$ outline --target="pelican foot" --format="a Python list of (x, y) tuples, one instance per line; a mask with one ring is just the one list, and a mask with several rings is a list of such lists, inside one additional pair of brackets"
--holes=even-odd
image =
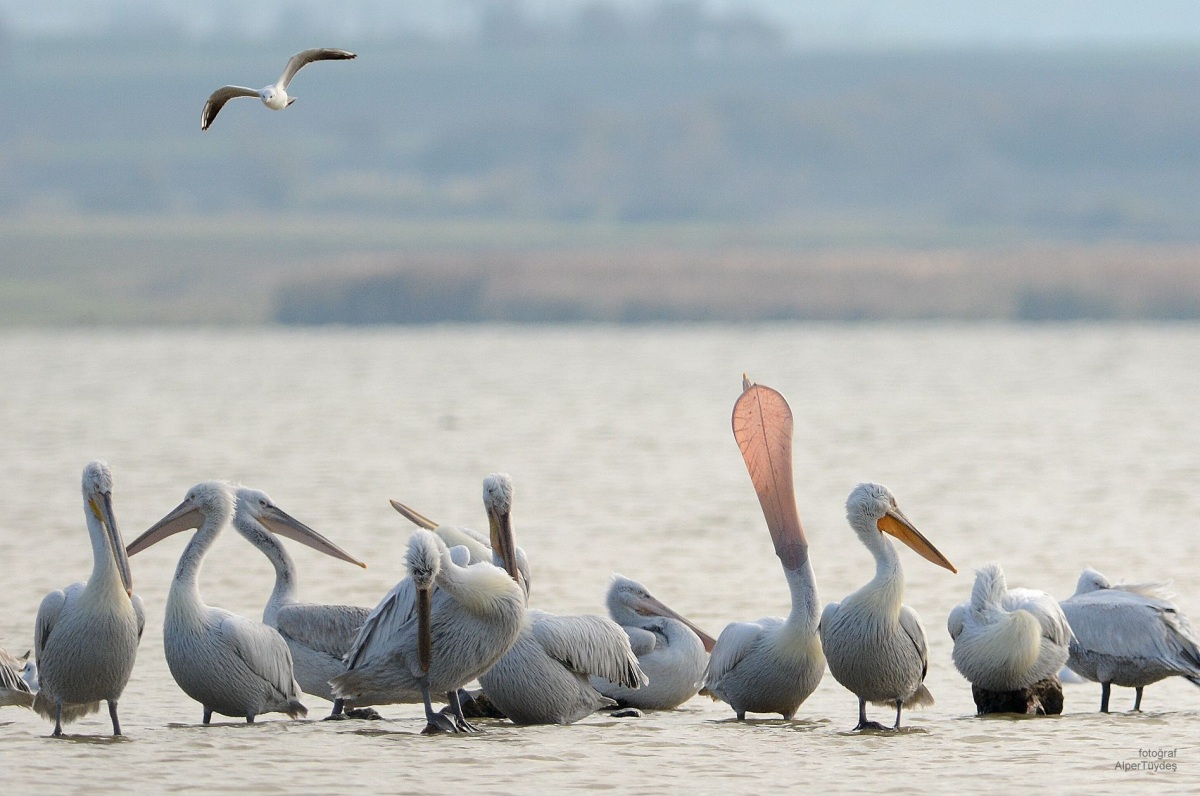
[(874, 721), (866, 721), (864, 722), (860, 722), (854, 729), (854, 731), (870, 730), (883, 731), (893, 731), (897, 729), (896, 727), (889, 727)]
[(421, 734), (425, 735), (448, 734), (457, 734), (459, 730), (453, 718), (443, 713), (438, 713), (430, 714), (427, 718), (427, 726), (422, 730)]
[(614, 710), (609, 714), (613, 718), (640, 718), (644, 716), (644, 713), (639, 709), (631, 707), (627, 707)]
[(349, 720), (351, 717), (344, 713), (331, 714), (325, 717), (324, 717), (323, 721), (340, 721)]
[(363, 708), (357, 708), (346, 710), (343, 714), (346, 718), (364, 720), (369, 720), (373, 721), (382, 720), (383, 718), (375, 709), (368, 707)]

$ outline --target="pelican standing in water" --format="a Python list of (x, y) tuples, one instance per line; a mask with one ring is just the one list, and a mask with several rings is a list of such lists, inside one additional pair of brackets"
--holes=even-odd
[(107, 701), (114, 735), (121, 735), (117, 704), (131, 674), (144, 624), (144, 609), (141, 599), (133, 594), (129, 562), (112, 507), (112, 475), (106, 463), (94, 460), (83, 469), (82, 484), (85, 514), (93, 551), (94, 565), (90, 579), (47, 594), (39, 607), (35, 627), (35, 650), (40, 686), (32, 706), (38, 713), (55, 721), (54, 736), (62, 736), (62, 725), (97, 710), (101, 700)]
[[(519, 636), (511, 649), (479, 679), (484, 694), (491, 705), (517, 724), (571, 724), (604, 707), (616, 707), (616, 702), (600, 693), (589, 680), (593, 674), (632, 690), (645, 682), (645, 678), (630, 647), (629, 638), (620, 627), (607, 618), (592, 615), (560, 616), (537, 610), (528, 610)], [(511, 536), (512, 480), (506, 473), (494, 473), (484, 480), (484, 501), (490, 525), (505, 528)], [(528, 582), (523, 582), (524, 592), (528, 595)], [(492, 556), (498, 555), (493, 544)]]
[(933, 697), (923, 683), (928, 663), (925, 631), (917, 613), (903, 602), (904, 578), (896, 548), (883, 534), (893, 535), (930, 562), (955, 572), (953, 565), (918, 531), (897, 506), (894, 496), (884, 485), (867, 483), (857, 485), (846, 502), (847, 520), (877, 562), (875, 578), (839, 603), (829, 603), (821, 615), (820, 632), (831, 674), (841, 684), (859, 697), (859, 722), (855, 729), (888, 729), (866, 719), (866, 702), (896, 706), (896, 719), (892, 729), (899, 729), (902, 707), (933, 705)]
[(207, 130), (225, 103), (234, 98), (243, 97), (257, 97), (271, 110), (280, 110), (292, 104), (296, 98), (288, 94), (286, 89), (298, 71), (307, 64), (322, 60), (343, 60), (356, 58), (356, 54), (341, 49), (323, 48), (314, 48), (302, 51), (292, 56), (278, 81), (259, 90), (233, 85), (224, 86), (213, 92), (205, 104), (202, 114), (202, 130)]
[[(516, 581), (517, 569), (510, 527), (492, 521), (490, 540), (505, 568), (485, 562), (468, 564), (468, 553), (462, 546), (449, 549), (435, 533), (419, 529), (410, 539), (406, 556), (409, 574), (378, 604), (362, 627), (347, 657), (347, 671), (332, 678), (333, 694), (354, 704), (424, 703), (427, 721), (426, 732), (475, 731), (463, 716), (458, 689), (483, 674), (515, 643), (525, 616), (524, 595)], [(432, 710), (433, 695), (444, 696), (450, 706), (451, 718)]]
[(825, 659), (817, 632), (819, 604), (808, 544), (799, 519), (792, 478), (792, 451), (793, 417), (785, 397), (770, 387), (752, 383), (743, 375), (743, 392), (733, 407), (732, 430), (742, 454), (791, 593), (791, 610), (786, 618), (768, 617), (752, 622), (732, 622), (721, 632), (711, 653), (702, 693), (727, 702), (741, 721), (747, 713), (777, 713), (792, 720), (800, 704), (815, 690), (825, 670)]
[(716, 643), (709, 635), (654, 597), (641, 583), (618, 574), (614, 574), (607, 593), (606, 601), (610, 617), (624, 630), (641, 669), (649, 682), (634, 690), (593, 676), (590, 684), (605, 696), (616, 701), (618, 705), (648, 710), (669, 710), (679, 706), (696, 694), (708, 663), (708, 654)]
[[(261, 490), (240, 486), (236, 490), (237, 501), (233, 522), (234, 529), (268, 558), (275, 571), (275, 586), (263, 612), (263, 623), (276, 629), (286, 642), (291, 654), (295, 680), (303, 691), (334, 702), (331, 717), (345, 717), (343, 702), (333, 695), (329, 679), (345, 671), (344, 659), (371, 610), (365, 607), (303, 603), (297, 597), (297, 573), (291, 557), (275, 535), (287, 537), (318, 549), (331, 556), (365, 568), (365, 564), (355, 559), (311, 528), (285, 513)], [(374, 711), (350, 712), (351, 718), (378, 718)]]
[(1079, 579), (1075, 594), (1060, 604), (1076, 637), (1070, 645), (1068, 666), (1075, 672), (1102, 685), (1101, 712), (1108, 713), (1111, 685), (1136, 688), (1134, 711), (1139, 711), (1144, 687), (1170, 676), (1181, 676), (1200, 687), (1200, 647), (1187, 619), (1170, 600), (1167, 583), (1125, 584), (1112, 585), (1105, 576), (1093, 569), (1085, 569)]
[[(182, 691), (203, 705), (203, 724), (210, 723), (213, 712), (253, 722), (258, 715), (281, 711), (293, 719), (307, 715), (307, 710), (299, 700), (299, 688), (294, 678), (291, 654), (282, 636), (272, 627), (205, 604), (199, 592), (198, 580), (204, 557), (222, 530), (233, 518), (236, 500), (234, 489), (228, 483), (209, 480), (191, 488), (182, 502), (127, 547), (130, 556), (176, 533), (197, 529), (181, 555), (167, 598), (163, 632), (164, 651), (170, 671)], [(272, 512), (272, 522), (293, 538), (330, 555), (329, 542), (297, 522), (287, 523)]]
[(999, 564), (991, 563), (978, 569), (970, 600), (955, 607), (948, 616), (947, 629), (954, 644), (952, 657), (956, 668), (971, 684), (979, 712), (1027, 712), (1062, 713), (1062, 693), (1057, 674), (1067, 661), (1072, 632), (1059, 603), (1049, 594), (1037, 590), (1007, 587), (1004, 573)]
[(32, 708), (35, 696), (39, 688), (37, 680), (36, 665), (27, 651), (23, 658), (17, 658), (0, 647), (0, 706), (18, 706)]

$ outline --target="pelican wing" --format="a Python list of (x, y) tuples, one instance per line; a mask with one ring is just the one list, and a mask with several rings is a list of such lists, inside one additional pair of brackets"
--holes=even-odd
[(291, 655), (286, 643), (280, 634), (271, 627), (228, 612), (223, 612), (217, 634), (221, 641), (231, 649), (249, 672), (262, 680), (286, 699), (296, 699), (299, 689), (294, 680)]
[(630, 647), (629, 639), (624, 630), (610, 619), (594, 615), (558, 616), (539, 611), (530, 611), (534, 637), (547, 653), (568, 668), (581, 674), (598, 676), (610, 682), (630, 688), (636, 688), (645, 683), (646, 679)]
[(1026, 610), (1037, 619), (1042, 629), (1042, 635), (1056, 645), (1067, 646), (1073, 638), (1073, 633), (1065, 615), (1058, 602), (1047, 593), (1037, 590), (1021, 588), (1008, 589), (1000, 604), (1007, 611)]
[(202, 111), (202, 130), (207, 130), (226, 102), (236, 97), (260, 97), (259, 91), (245, 87), (228, 85), (220, 88), (213, 92), (208, 99)]
[(144, 630), (145, 620), (145, 610), (143, 601), (139, 595), (135, 594), (131, 596), (132, 605), (134, 609), (137, 623), (138, 638), (140, 642)]
[(913, 643), (922, 663), (922, 674), (921, 679), (923, 680), (928, 668), (928, 656), (925, 631), (918, 614), (910, 607), (906, 605), (901, 605), (899, 620), (901, 628)]
[(61, 612), (68, 599), (68, 594), (83, 588), (84, 583), (75, 583), (63, 590), (56, 590), (49, 593), (42, 599), (35, 621), (34, 647), (36, 659), (41, 659), (47, 640), (50, 636)]
[(395, 639), (403, 633), (405, 625), (415, 620), (416, 590), (410, 578), (405, 578), (397, 584), (369, 614), (358, 631), (345, 657), (348, 670), (353, 668), (359, 663), (372, 657), (390, 655), (395, 650)]
[(1186, 622), (1171, 603), (1124, 590), (1104, 589), (1065, 601), (1061, 604), (1079, 645), (1084, 649), (1121, 657), (1141, 657), (1182, 663), (1200, 672), (1200, 652)]
[(704, 679), (706, 687), (718, 683), (732, 672), (737, 666), (758, 644), (761, 638), (774, 627), (782, 626), (783, 620), (774, 617), (761, 619), (756, 622), (737, 622), (728, 624), (720, 634), (712, 651)]
[(345, 50), (329, 48), (314, 48), (302, 51), (292, 56), (289, 61), (277, 84), (281, 88), (286, 89), (290, 82), (302, 67), (315, 61), (326, 60), (340, 60), (356, 58), (356, 54)]
[(623, 628), (629, 640), (631, 651), (639, 658), (653, 652), (657, 645), (657, 637), (654, 632), (641, 628), (629, 626), (624, 626)]
[(965, 626), (965, 621), (970, 607), (969, 603), (961, 603), (954, 608), (947, 617), (947, 630), (952, 640), (956, 640), (963, 630)]
[(341, 658), (351, 649), (359, 630), (367, 620), (371, 613), (370, 609), (353, 606), (310, 604), (287, 605), (278, 610), (275, 619), (275, 625), (280, 634), (309, 648)]

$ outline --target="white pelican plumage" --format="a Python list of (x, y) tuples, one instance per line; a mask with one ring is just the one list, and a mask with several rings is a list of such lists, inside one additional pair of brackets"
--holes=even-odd
[[(275, 571), (275, 585), (263, 613), (263, 623), (276, 629), (286, 642), (291, 654), (295, 680), (303, 691), (334, 702), (331, 716), (344, 716), (342, 700), (334, 697), (328, 680), (346, 670), (344, 660), (358, 632), (370, 613), (369, 607), (304, 603), (299, 600), (296, 569), (291, 557), (275, 535), (287, 537), (317, 548), (331, 556), (365, 568), (365, 564), (350, 555), (315, 531), (278, 508), (268, 495), (260, 490), (239, 485), (233, 524), (235, 530), (267, 557)], [(354, 714), (359, 717), (371, 717), (372, 713)]]
[(224, 86), (213, 92), (205, 104), (202, 114), (202, 130), (207, 130), (225, 103), (231, 99), (241, 97), (257, 97), (271, 110), (280, 110), (290, 105), (296, 98), (288, 94), (286, 90), (291, 80), (302, 67), (313, 62), (323, 60), (343, 60), (356, 58), (355, 54), (344, 50), (328, 48), (314, 48), (302, 51), (292, 56), (278, 81), (259, 90), (233, 85)]
[(39, 607), (35, 627), (35, 650), (40, 686), (32, 707), (40, 714), (55, 721), (54, 736), (62, 736), (62, 725), (97, 710), (101, 700), (107, 701), (114, 735), (121, 735), (117, 706), (132, 671), (144, 623), (144, 610), (141, 599), (133, 594), (130, 567), (112, 505), (112, 475), (104, 461), (92, 461), (83, 469), (82, 484), (85, 514), (93, 551), (94, 565), (90, 579), (47, 594)]
[(624, 630), (641, 669), (649, 681), (635, 690), (595, 677), (591, 677), (591, 684), (602, 694), (616, 701), (618, 705), (650, 710), (669, 710), (679, 706), (696, 694), (708, 664), (708, 652), (712, 650), (715, 640), (653, 596), (641, 583), (615, 573), (607, 591), (606, 602), (610, 617)]
[[(410, 575), (396, 585), (374, 609), (360, 631), (347, 657), (348, 670), (332, 679), (333, 694), (355, 704), (424, 703), (427, 721), (426, 732), (474, 730), (464, 719), (457, 690), (484, 673), (512, 646), (520, 632), (525, 615), (524, 594), (515, 581), (517, 573), (510, 526), (492, 521), (490, 541), (506, 568), (485, 562), (463, 565), (468, 557), (465, 549), (456, 547), (453, 552), (432, 532), (418, 529), (410, 539), (406, 557)], [(454, 718), (432, 712), (432, 696), (445, 696)]]
[(947, 619), (947, 629), (954, 644), (952, 656), (956, 668), (973, 686), (977, 704), (983, 712), (984, 703), (998, 701), (979, 692), (1023, 692), (1049, 679), (1058, 695), (1057, 706), (1042, 704), (1044, 712), (1061, 712), (1061, 687), (1057, 683), (1057, 673), (1066, 663), (1072, 635), (1068, 622), (1059, 604), (1051, 595), (1038, 590), (1007, 587), (1004, 573), (999, 564), (990, 563), (977, 570), (971, 598), (952, 609)]
[(750, 382), (743, 376), (743, 392), (735, 404), (732, 417), (733, 431), (752, 481), (791, 594), (791, 609), (787, 618), (767, 617), (754, 622), (731, 623), (721, 632), (712, 651), (702, 691), (729, 703), (740, 721), (748, 713), (779, 713), (786, 719), (793, 718), (800, 704), (814, 691), (824, 674), (825, 660), (817, 630), (819, 600), (807, 542), (798, 515), (792, 477), (792, 413), (784, 397), (774, 389)]
[(927, 560), (956, 573), (954, 566), (918, 531), (897, 506), (894, 496), (884, 485), (867, 483), (857, 485), (845, 503), (849, 524), (877, 562), (875, 578), (839, 603), (829, 603), (821, 615), (820, 632), (829, 668), (835, 679), (859, 698), (859, 722), (855, 729), (887, 729), (878, 723), (866, 721), (866, 702), (896, 706), (895, 730), (899, 728), (902, 708), (933, 704), (933, 697), (923, 683), (928, 663), (925, 631), (915, 610), (903, 603), (904, 578), (897, 550), (884, 534), (895, 536)]
[[(594, 674), (632, 690), (646, 681), (630, 648), (629, 638), (620, 627), (607, 618), (592, 615), (561, 616), (533, 609), (527, 611), (523, 627), (515, 643), (479, 680), (484, 694), (492, 705), (516, 724), (571, 724), (604, 707), (616, 706), (616, 702), (600, 693), (588, 679)], [(511, 535), (512, 481), (506, 473), (494, 473), (484, 480), (484, 500), (490, 525), (505, 527)], [(488, 554), (497, 555), (495, 546), (489, 551), (481, 545), (469, 548), (473, 557)], [(528, 581), (521, 583), (528, 595)]]
[(0, 706), (19, 706), (32, 708), (38, 687), (36, 665), (27, 651), (23, 658), (17, 658), (0, 647)]
[[(308, 713), (299, 699), (299, 688), (294, 678), (291, 654), (282, 636), (272, 627), (205, 604), (199, 591), (198, 580), (204, 557), (224, 527), (232, 521), (236, 502), (234, 487), (219, 481), (208, 481), (192, 487), (182, 502), (127, 547), (130, 556), (176, 533), (197, 529), (182, 554), (167, 598), (163, 631), (164, 650), (170, 671), (182, 691), (203, 705), (203, 723), (208, 724), (214, 712), (253, 723), (257, 715), (280, 711), (295, 719)], [(272, 527), (284, 529), (290, 537), (328, 554), (331, 544), (294, 520), (289, 523), (281, 519), (282, 512), (272, 512)]]
[(1090, 568), (1081, 573), (1075, 594), (1060, 603), (1075, 635), (1070, 647), (1069, 666), (1074, 672), (1102, 685), (1101, 712), (1108, 712), (1111, 686), (1133, 687), (1137, 690), (1133, 710), (1139, 711), (1144, 687), (1170, 676), (1181, 676), (1200, 687), (1200, 647), (1187, 619), (1170, 600), (1167, 583), (1124, 584), (1112, 585), (1104, 575)]

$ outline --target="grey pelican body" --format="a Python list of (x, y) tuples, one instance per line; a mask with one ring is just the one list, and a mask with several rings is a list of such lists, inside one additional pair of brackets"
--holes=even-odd
[[(343, 715), (341, 701), (335, 698), (328, 680), (345, 671), (345, 659), (358, 632), (370, 613), (369, 607), (304, 603), (298, 599), (298, 578), (293, 560), (274, 533), (307, 535), (306, 544), (313, 545), (311, 540), (320, 535), (306, 526), (296, 527), (299, 523), (283, 512), (262, 491), (242, 486), (237, 489), (237, 504), (233, 521), (234, 529), (268, 558), (275, 571), (275, 585), (263, 613), (263, 623), (276, 629), (286, 642), (292, 657), (293, 674), (302, 691), (334, 702), (333, 716)], [(330, 555), (360, 566), (366, 566), (331, 543), (317, 548)]]
[[(308, 712), (300, 701), (290, 651), (282, 636), (272, 627), (205, 604), (199, 592), (198, 580), (204, 556), (222, 530), (233, 518), (236, 500), (233, 487), (223, 482), (212, 481), (199, 484), (190, 489), (183, 502), (128, 546), (131, 556), (175, 533), (197, 528), (182, 554), (167, 599), (163, 632), (165, 657), (173, 677), (184, 692), (203, 706), (203, 723), (209, 723), (213, 713), (244, 719), (251, 724), (261, 713), (282, 712), (293, 718), (303, 717)], [(292, 538), (302, 539), (304, 535), (291, 527)], [(306, 543), (326, 553), (321, 545), (308, 539)]]
[(723, 630), (712, 649), (702, 691), (730, 704), (739, 720), (749, 713), (778, 713), (786, 719), (793, 718), (801, 703), (817, 688), (826, 667), (818, 631), (819, 600), (807, 542), (798, 515), (792, 477), (792, 443), (793, 421), (790, 408), (781, 394), (767, 386), (749, 383), (743, 376), (743, 392), (735, 404), (732, 420), (733, 430), (758, 498), (791, 594), (791, 609), (787, 618), (769, 617), (752, 622), (731, 623)]
[(649, 682), (634, 690), (593, 675), (590, 685), (619, 705), (648, 710), (669, 710), (679, 706), (696, 694), (708, 664), (708, 653), (716, 642), (711, 637), (655, 598), (641, 583), (620, 575), (614, 575), (608, 590), (606, 601), (610, 617), (624, 630), (639, 666)]
[(36, 664), (27, 652), (23, 658), (17, 658), (0, 647), (0, 706), (18, 706), (32, 708), (35, 696), (39, 688), (38, 684)]
[[(425, 731), (472, 731), (462, 714), (457, 690), (485, 672), (516, 642), (525, 618), (524, 595), (514, 578), (516, 570), (510, 529), (493, 520), (491, 528), (492, 546), (506, 563), (503, 569), (488, 562), (462, 565), (436, 534), (419, 529), (410, 539), (406, 557), (410, 575), (396, 585), (374, 609), (360, 631), (347, 658), (348, 670), (332, 679), (333, 694), (355, 704), (379, 704), (424, 702), (428, 724)], [(431, 710), (433, 695), (444, 695), (453, 713), (452, 722)], [(466, 551), (455, 547), (464, 562), (467, 558)]]
[(1134, 710), (1140, 710), (1143, 687), (1170, 676), (1182, 676), (1200, 687), (1200, 647), (1187, 619), (1170, 600), (1164, 583), (1113, 585), (1099, 572), (1088, 568), (1081, 574), (1075, 594), (1060, 604), (1076, 637), (1070, 645), (1068, 666), (1081, 676), (1102, 684), (1101, 712), (1108, 712), (1111, 685), (1136, 688)]
[(891, 492), (881, 484), (863, 483), (852, 491), (846, 505), (848, 522), (876, 560), (875, 578), (839, 603), (830, 603), (822, 613), (820, 631), (830, 671), (835, 679), (859, 698), (859, 722), (856, 729), (886, 729), (881, 724), (866, 721), (866, 702), (896, 706), (896, 719), (893, 729), (899, 729), (902, 708), (933, 704), (933, 697), (923, 683), (928, 663), (925, 631), (916, 612), (903, 603), (904, 578), (896, 548), (883, 534), (894, 535), (928, 560), (955, 572), (953, 565), (922, 536), (897, 507)]
[(90, 579), (47, 594), (39, 607), (35, 627), (35, 649), (40, 685), (32, 706), (38, 713), (55, 721), (54, 736), (62, 736), (62, 724), (99, 710), (99, 701), (107, 701), (114, 735), (121, 734), (116, 706), (132, 671), (144, 623), (144, 610), (141, 600), (133, 594), (129, 563), (112, 508), (112, 476), (105, 462), (93, 461), (84, 468), (82, 482), (85, 513), (93, 550), (94, 566)]
[(206, 103), (202, 112), (202, 130), (207, 130), (225, 103), (234, 98), (243, 97), (257, 97), (271, 110), (280, 110), (292, 104), (296, 98), (288, 94), (286, 89), (297, 72), (304, 66), (315, 61), (355, 59), (356, 54), (343, 50), (328, 48), (314, 48), (302, 51), (292, 56), (278, 81), (259, 90), (233, 85), (223, 86), (212, 93)]
[(970, 600), (955, 607), (948, 616), (947, 629), (954, 643), (953, 660), (958, 671), (972, 684), (986, 690), (998, 692), (1019, 691), (1056, 676), (1067, 660), (1072, 634), (1067, 620), (1057, 601), (1044, 591), (1019, 588), (1007, 589), (1004, 573), (998, 564), (992, 563), (979, 568)]

